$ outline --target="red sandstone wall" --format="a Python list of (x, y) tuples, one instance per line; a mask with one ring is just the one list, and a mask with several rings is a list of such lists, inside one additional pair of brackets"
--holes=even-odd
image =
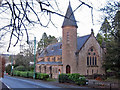
[(0, 77), (4, 77), (5, 65), (5, 58), (1, 56), (0, 57)]

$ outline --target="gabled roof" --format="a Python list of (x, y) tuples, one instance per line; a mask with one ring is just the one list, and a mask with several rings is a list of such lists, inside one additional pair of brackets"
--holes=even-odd
[(73, 11), (72, 10), (70, 3), (69, 4), (65, 17), (62, 27), (62, 28), (66, 26), (73, 26), (78, 27), (76, 23), (76, 22)]
[(62, 44), (63, 43), (59, 42), (58, 43), (50, 45), (47, 46), (40, 55), (39, 57), (50, 56), (62, 55), (62, 49), (60, 48)]
[(92, 34), (88, 35), (87, 35), (80, 37), (77, 38), (77, 50), (80, 50), (86, 42), (90, 36)]
[[(61, 42), (58, 43), (50, 45), (47, 45), (49, 46), (44, 49), (46, 50), (43, 50), (43, 51), (40, 55), (39, 57), (52, 56), (62, 55), (62, 49), (60, 48), (62, 44)], [(77, 40), (77, 50), (80, 50), (86, 42), (90, 36), (91, 35), (84, 35), (86, 36), (78, 37)]]

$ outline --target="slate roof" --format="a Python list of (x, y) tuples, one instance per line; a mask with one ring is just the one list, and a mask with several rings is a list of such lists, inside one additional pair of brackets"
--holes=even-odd
[[(60, 49), (60, 46), (63, 44), (60, 42), (55, 44), (49, 45), (47, 45), (49, 46), (44, 49), (46, 50), (43, 50), (43, 51), (40, 55), (39, 57), (50, 56), (62, 55), (62, 49)], [(78, 37), (77, 40), (77, 50), (80, 50), (83, 46), (90, 36), (91, 35), (84, 35), (86, 36)], [(53, 49), (53, 50), (52, 51), (52, 49)]]
[(80, 50), (83, 46), (90, 36), (91, 35), (87, 35), (77, 38), (77, 50)]
[(36, 64), (42, 64), (55, 65), (62, 65), (62, 62), (39, 62)]
[(65, 17), (62, 27), (63, 28), (65, 26), (73, 26), (78, 27), (76, 23), (76, 22), (73, 11), (72, 10), (70, 3), (69, 4)]
[(60, 42), (55, 44), (49, 45), (47, 46), (40, 55), (39, 57), (50, 56), (62, 55), (62, 49), (60, 49), (60, 46), (63, 44)]

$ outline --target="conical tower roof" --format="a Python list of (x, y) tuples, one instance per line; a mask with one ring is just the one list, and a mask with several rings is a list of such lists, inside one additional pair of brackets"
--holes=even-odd
[(62, 27), (62, 28), (66, 26), (75, 26), (77, 28), (78, 27), (76, 23), (76, 22), (73, 11), (72, 10), (70, 2), (65, 16), (65, 17)]

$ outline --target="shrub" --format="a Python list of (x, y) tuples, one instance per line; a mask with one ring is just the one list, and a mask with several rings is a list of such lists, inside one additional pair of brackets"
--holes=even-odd
[(22, 77), (28, 77), (28, 72), (22, 72), (21, 70), (20, 75)]
[(59, 77), (59, 83), (65, 83), (63, 82), (74, 83), (80, 85), (85, 85), (87, 80), (86, 79), (83, 75), (81, 75), (78, 73), (75, 73), (71, 74), (60, 74)]
[(25, 67), (23, 66), (18, 66), (14, 68), (16, 69), (14, 70), (21, 71), (25, 71)]
[(60, 74), (59, 75), (59, 83), (63, 83), (68, 81), (68, 77), (67, 74), (62, 74), (64, 73)]
[(69, 80), (75, 82), (79, 79), (80, 75), (79, 73), (72, 73), (74, 74), (70, 74), (68, 78)]
[(28, 72), (28, 76), (29, 78), (33, 78), (34, 72)]
[(45, 80), (47, 80), (49, 77), (49, 75), (44, 73), (36, 73), (36, 79)]
[(6, 68), (5, 66), (6, 74), (7, 72), (10, 76), (11, 70), (11, 65), (9, 64)]
[(79, 77), (76, 81), (75, 83), (79, 85), (85, 85), (87, 80), (86, 79), (85, 77)]
[(13, 74), (13, 76), (20, 76), (21, 72), (19, 71), (15, 71), (14, 69)]

